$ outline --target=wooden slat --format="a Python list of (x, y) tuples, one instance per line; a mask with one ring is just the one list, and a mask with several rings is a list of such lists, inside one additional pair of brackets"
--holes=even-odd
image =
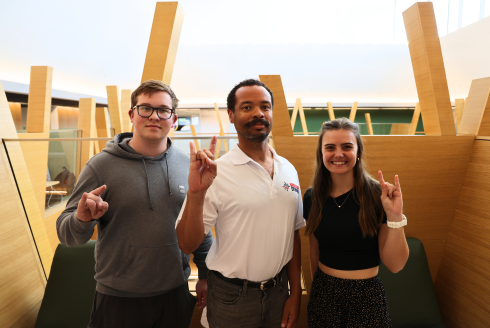
[(31, 66), (31, 75), (30, 79), (28, 103), (27, 120), (26, 129), (28, 133), (38, 133), (49, 132), (50, 124), (51, 101), (52, 81), (53, 68), (48, 66)]
[(184, 11), (178, 2), (157, 2), (151, 32), (144, 67), (141, 83), (151, 79), (160, 80), (169, 85), (170, 85), (175, 61), (184, 17)]
[[(43, 297), (46, 280), (37, 251), (22, 204), (7, 155), (3, 146), (0, 149), (0, 209), (1, 216), (0, 225), (0, 237), (2, 241), (0, 252), (0, 282), (1, 287), (0, 298), (0, 327), (29, 327), (34, 325), (39, 303)], [(0, 84), (0, 138), (15, 138), (17, 134), (2, 84)], [(16, 141), (18, 152), (22, 157), (20, 147)], [(33, 196), (34, 208), (39, 209)]]
[(490, 192), (488, 187), (490, 182), (490, 141), (477, 140), (474, 144), (473, 150), (460, 195), (449, 235), (446, 244), (435, 285), (441, 311), (447, 327), (487, 327), (490, 322), (490, 263), (489, 259), (490, 249), (490, 213), (488, 209), (490, 205)]
[(294, 128), (296, 121), (299, 108), (299, 106), (298, 102), (300, 102), (300, 99), (298, 98), (297, 97), (296, 101), (291, 117), (291, 127), (294, 132)]
[[(475, 135), (480, 134), (479, 129), (483, 119), (484, 112), (490, 112), (490, 101), (489, 103), (490, 95), (490, 77), (488, 78), (476, 79), (472, 81), (467, 99), (464, 103), (464, 110), (458, 131), (458, 135)], [(482, 132), (485, 128), (485, 124), (484, 124)], [(482, 135), (490, 135), (488, 134), (482, 133)], [(458, 101), (460, 104), (463, 99)], [(458, 113), (458, 105), (456, 108)]]
[[(196, 132), (195, 127), (194, 125), (190, 125), (191, 130), (192, 134), (192, 136), (197, 137), (197, 133)], [(196, 151), (199, 151), (200, 149), (199, 141), (198, 139), (194, 139), (194, 143), (196, 148)]]
[(390, 131), (390, 135), (410, 135), (411, 129), (411, 124), (403, 123), (393, 123)]
[(464, 111), (465, 103), (465, 99), (463, 98), (459, 99), (455, 99), (455, 110), (457, 129), (457, 131), (458, 135), (460, 131), (460, 127), (462, 116)]
[[(95, 118), (97, 134), (97, 137), (102, 138), (111, 136), (110, 132), (108, 111), (106, 107), (97, 107), (95, 111)], [(105, 146), (107, 142), (105, 141), (98, 141), (99, 145), (99, 149), (100, 151), (105, 148)]]
[[(95, 109), (95, 98), (81, 98), (79, 104), (79, 112), (78, 129), (82, 131), (82, 138), (96, 138)], [(94, 141), (83, 141), (81, 146), (80, 159), (80, 172), (87, 162), (94, 154)]]
[(293, 137), (293, 130), (292, 130), (285, 96), (280, 75), (259, 75), (259, 80), (265, 84), (273, 93), (275, 105), (273, 111), (273, 125), (272, 132), (275, 137), (283, 136), (288, 137)]
[(355, 120), (356, 115), (357, 111), (358, 102), (354, 102), (350, 112), (349, 119), (352, 122), (356, 121)]
[(9, 103), (10, 113), (11, 111), (12, 118), (14, 122), (16, 130), (22, 130), (23, 128), (22, 123), (22, 119), (21, 104), (19, 103)]
[(365, 117), (366, 123), (368, 130), (369, 135), (374, 135), (372, 124), (371, 120), (370, 113), (365, 113)]
[[(365, 151), (364, 156), (371, 175), (377, 177), (377, 170), (382, 170), (386, 180), (392, 182), (395, 174), (399, 175), (404, 197), (404, 211), (410, 222), (405, 230), (407, 235), (421, 239), (426, 250), (432, 278), (436, 277), (447, 237), (449, 232), (471, 153), (474, 137), (397, 136), (363, 136)], [(315, 154), (318, 140), (316, 136), (307, 137), (274, 137), (277, 153), (290, 161), (298, 171), (302, 193), (310, 186), (315, 163)], [(302, 236), (302, 266), (307, 284), (310, 273), (308, 261), (309, 247), (306, 236)]]
[(132, 123), (131, 124), (129, 116), (128, 111), (130, 110), (131, 106), (131, 96), (132, 90), (128, 89), (123, 89), (125, 90), (121, 90), (121, 107), (122, 127), (122, 132), (130, 132)]
[(303, 133), (306, 136), (308, 136), (308, 131), (305, 116), (304, 110), (301, 101), (299, 97), (297, 100), (300, 119), (302, 127)]
[(415, 135), (415, 134), (420, 116), (421, 111), (420, 108), (420, 104), (418, 103), (417, 102), (413, 115), (410, 130), (409, 134), (411, 135)]
[(329, 118), (332, 122), (332, 120), (335, 120), (335, 116), (333, 107), (331, 102), (327, 102), (328, 111), (329, 115)]
[[(225, 153), (229, 152), (228, 151), (228, 146), (226, 140), (222, 139), (220, 140), (218, 140), (217, 146), (215, 154), (215, 159), (218, 159), (220, 155), (221, 145), (223, 143), (225, 149)], [(225, 136), (219, 111), (219, 107), (218, 107), (217, 103), (214, 103), (215, 110), (220, 129), (219, 136)]]
[(121, 107), (119, 95), (119, 86), (107, 86), (108, 106), (111, 126), (114, 130), (116, 135), (122, 132), (122, 126)]
[(432, 2), (418, 2), (403, 12), (413, 70), (424, 123), (424, 130), (426, 135), (456, 135), (455, 128), (442, 54)]

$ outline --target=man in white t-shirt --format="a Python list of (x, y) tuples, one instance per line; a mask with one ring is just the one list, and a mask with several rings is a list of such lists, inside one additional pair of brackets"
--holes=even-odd
[(251, 79), (243, 81), (234, 87), (228, 96), (227, 102), (229, 118), (237, 130), (239, 143), (235, 148), (215, 162), (214, 155), (217, 139), (213, 138), (210, 149), (205, 149), (196, 153), (195, 146), (191, 143), (191, 163), (187, 196), (176, 223), (177, 234), (181, 250), (188, 254), (195, 250), (209, 231), (215, 226), (216, 237), (206, 259), (206, 263), (209, 270), (208, 283), (207, 316), (211, 328), (245, 327), (295, 327), (299, 313), (301, 293), (300, 274), (300, 238), (298, 229), (304, 226), (301, 194), (297, 172), (287, 160), (277, 155), (269, 145), (267, 139), (272, 127), (272, 110), (274, 102), (272, 92), (260, 81)]

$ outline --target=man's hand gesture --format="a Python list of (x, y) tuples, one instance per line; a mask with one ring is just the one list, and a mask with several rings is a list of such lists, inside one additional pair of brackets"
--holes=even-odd
[(213, 161), (217, 143), (217, 137), (215, 135), (211, 141), (210, 149), (201, 150), (197, 152), (194, 143), (190, 141), (190, 168), (188, 180), (189, 182), (189, 191), (195, 193), (204, 192), (210, 187), (217, 175), (217, 165), (214, 159)]
[(88, 193), (84, 193), (81, 199), (78, 204), (76, 216), (80, 221), (87, 222), (98, 219), (103, 216), (106, 211), (107, 211), (109, 206), (107, 202), (103, 201), (101, 197), (102, 193), (107, 189), (106, 184)]

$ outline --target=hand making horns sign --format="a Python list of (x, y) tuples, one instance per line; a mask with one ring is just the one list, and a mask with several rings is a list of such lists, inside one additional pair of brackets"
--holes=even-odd
[(217, 165), (214, 158), (217, 142), (217, 137), (213, 136), (210, 147), (209, 149), (204, 149), (196, 152), (196, 148), (193, 142), (190, 142), (190, 168), (188, 182), (189, 180), (189, 191), (194, 192), (199, 192), (206, 191), (210, 187), (217, 175)]
[(378, 176), (380, 184), (382, 190), (381, 194), (381, 198), (382, 204), (388, 218), (393, 217), (401, 217), (403, 206), (402, 194), (398, 175), (395, 175), (395, 184), (394, 186), (384, 181), (382, 172), (378, 170)]
[(94, 190), (89, 193), (84, 193), (78, 204), (76, 216), (80, 221), (87, 222), (98, 219), (103, 216), (109, 207), (108, 203), (102, 200), (101, 195), (107, 189), (106, 185), (102, 185), (102, 186)]

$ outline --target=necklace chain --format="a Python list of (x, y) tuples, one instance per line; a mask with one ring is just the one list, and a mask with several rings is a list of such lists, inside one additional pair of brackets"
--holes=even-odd
[(341, 205), (338, 205), (338, 204), (335, 199), (335, 198), (332, 197), (332, 198), (337, 206), (339, 207), (337, 208), (341, 208), (344, 204), (350, 195), (351, 191), (352, 193), (352, 188), (349, 192), (349, 193)]

